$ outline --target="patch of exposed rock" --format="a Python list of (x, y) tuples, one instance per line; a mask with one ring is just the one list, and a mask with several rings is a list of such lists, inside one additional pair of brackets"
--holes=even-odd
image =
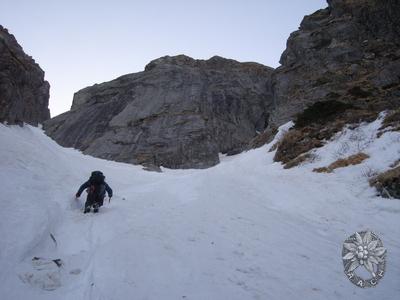
[(88, 154), (106, 159), (150, 166), (163, 166), (171, 168), (201, 168), (213, 166), (219, 162), (219, 153), (235, 153), (240, 151), (255, 137), (267, 127), (270, 108), (272, 101), (270, 89), (270, 79), (273, 69), (256, 63), (243, 63), (219, 57), (214, 57), (208, 60), (197, 60), (181, 55), (173, 57), (166, 56), (150, 62), (143, 72), (123, 76), (111, 81), (82, 89), (75, 94), (71, 110), (46, 122), (45, 127), (46, 133), (62, 145), (79, 149)]
[[(274, 71), (272, 80), (274, 100), (274, 108), (269, 119), (272, 128), (294, 119), (296, 124), (280, 142), (274, 159), (292, 166), (303, 158), (307, 152), (313, 148), (321, 146), (346, 124), (353, 124), (365, 121), (371, 121), (383, 110), (395, 111), (400, 105), (400, 2), (396, 0), (379, 1), (375, 0), (328, 0), (329, 7), (304, 18), (298, 31), (292, 33), (287, 43), (287, 48), (281, 56), (281, 66)], [(396, 114), (391, 113), (391, 123), (387, 126), (395, 127)]]
[(281, 67), (277, 68), (273, 75), (274, 109), (272, 113), (270, 122), (276, 126), (280, 125), (290, 120), (308, 106), (318, 101), (334, 100), (349, 103), (359, 108), (378, 111), (399, 107), (400, 103), (400, 2), (396, 0), (328, 0), (328, 8), (320, 10), (304, 18), (298, 31), (292, 33), (287, 42), (287, 48), (281, 56)]
[(0, 25), (0, 122), (6, 122), (9, 124), (17, 124), (28, 123), (32, 125), (37, 125), (50, 118), (48, 106), (49, 94), (49, 83), (44, 80), (44, 72), (34, 60), (29, 56), (25, 54), (22, 48), (18, 43), (13, 35)]

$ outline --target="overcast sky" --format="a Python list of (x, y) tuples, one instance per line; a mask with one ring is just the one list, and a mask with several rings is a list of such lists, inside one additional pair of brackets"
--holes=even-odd
[(52, 117), (70, 109), (74, 92), (87, 86), (113, 79), (124, 74), (142, 71), (147, 63), (156, 58), (166, 55), (184, 54), (199, 59), (207, 59), (212, 56), (217, 55), (241, 61), (253, 61), (274, 67), (279, 66), (279, 58), (285, 47), (289, 34), (297, 29), (303, 16), (327, 6), (326, 1), (322, 0), (193, 0), (100, 1), (70, 0), (65, 1), (53, 0), (0, 0), (0, 24), (9, 29), (28, 55), (31, 55), (46, 73), (46, 78), (50, 83), (50, 109)]

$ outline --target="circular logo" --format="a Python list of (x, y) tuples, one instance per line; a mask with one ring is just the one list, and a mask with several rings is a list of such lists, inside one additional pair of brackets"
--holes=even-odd
[[(344, 270), (346, 275), (352, 283), (362, 288), (373, 287), (377, 285), (380, 279), (384, 276), (385, 270), (385, 266), (386, 250), (383, 246), (382, 242), (376, 234), (370, 231), (364, 231), (355, 233), (345, 240), (342, 251), (342, 257), (344, 266)], [(356, 270), (361, 271), (360, 268), (364, 268), (371, 275), (369, 278), (365, 279), (358, 275)]]

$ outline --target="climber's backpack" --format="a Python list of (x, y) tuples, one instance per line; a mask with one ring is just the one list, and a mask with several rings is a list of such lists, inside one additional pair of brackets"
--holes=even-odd
[(94, 171), (91, 173), (90, 180), (89, 178), (90, 183), (95, 185), (99, 185), (104, 183), (105, 177), (101, 171)]

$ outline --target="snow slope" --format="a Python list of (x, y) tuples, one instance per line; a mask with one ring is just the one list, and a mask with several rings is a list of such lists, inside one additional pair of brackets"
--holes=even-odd
[[(346, 130), (333, 141), (316, 151), (314, 162), (289, 170), (283, 170), (281, 165), (272, 161), (273, 153), (266, 152), (271, 145), (230, 157), (224, 157), (218, 166), (204, 170), (175, 170), (163, 169), (163, 173), (147, 172), (136, 166), (102, 160), (86, 156), (75, 150), (62, 148), (36, 128), (0, 125), (0, 180), (2, 187), (0, 198), (0, 299), (302, 299), (400, 299), (400, 201), (379, 198), (368, 185), (366, 174), (385, 169), (400, 156), (400, 133), (387, 133), (377, 140), (374, 135), (380, 124), (379, 120), (354, 130)], [(352, 233), (370, 228), (380, 236), (388, 252), (387, 272), (377, 287), (363, 290), (352, 285), (343, 272), (341, 256), (342, 243)], [(78, 201), (74, 200), (75, 191), (93, 170), (103, 170), (116, 196), (101, 209), (99, 214), (83, 214), (80, 209), (86, 195)], [(340, 169), (330, 175), (310, 172), (313, 168), (327, 165), (338, 157), (352, 154), (361, 150), (372, 156), (361, 165)], [(59, 269), (54, 261), (61, 258), (62, 265)]]

